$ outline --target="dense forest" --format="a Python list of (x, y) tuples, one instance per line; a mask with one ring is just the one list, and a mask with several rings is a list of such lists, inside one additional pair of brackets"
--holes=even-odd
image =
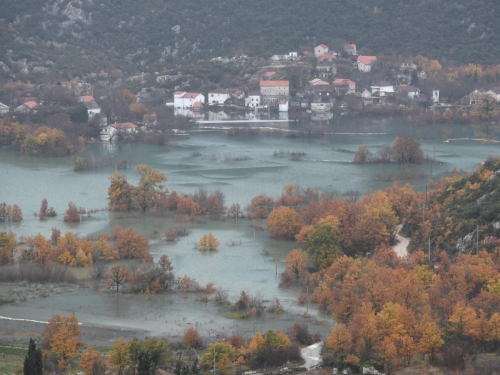
[(257, 0), (250, 3), (221, 0), (216, 2), (156, 0), (135, 1), (83, 0), (21, 0), (4, 3), (0, 23), (0, 74), (7, 77), (27, 69), (42, 72), (46, 68), (58, 68), (71, 77), (112, 68), (127, 72), (142, 71), (159, 71), (181, 61), (202, 59), (243, 53), (249, 56), (265, 57), (311, 47), (320, 43), (328, 44), (332, 49), (341, 40), (357, 44), (358, 49), (365, 47), (375, 54), (414, 56), (421, 54), (428, 57), (464, 63), (496, 64), (500, 56), (500, 46), (497, 42), (500, 26), (497, 21), (499, 10), (495, 0), (455, 1), (422, 0), (414, 2), (401, 2), (393, 0), (355, 0), (347, 2), (322, 0), (295, 2), (280, 0), (270, 2)]

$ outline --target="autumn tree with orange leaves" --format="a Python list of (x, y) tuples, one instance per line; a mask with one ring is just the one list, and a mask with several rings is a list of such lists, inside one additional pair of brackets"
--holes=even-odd
[(203, 341), (197, 330), (194, 328), (190, 328), (184, 333), (183, 343), (186, 348), (199, 348), (203, 345)]
[(80, 366), (84, 369), (84, 375), (104, 375), (106, 370), (106, 366), (103, 357), (95, 350), (94, 350), (92, 346), (88, 346), (86, 350), (82, 355), (79, 362)]
[(119, 293), (119, 288), (129, 281), (131, 275), (129, 269), (124, 265), (118, 265), (113, 267), (105, 274), (105, 278), (109, 286), (115, 288), (117, 293)]
[(80, 344), (79, 337), (81, 333), (76, 315), (66, 316), (54, 315), (49, 321), (42, 334), (42, 344), (44, 349), (49, 349), (57, 353), (59, 357), (59, 365), (61, 369), (65, 369), (76, 354)]
[(285, 206), (280, 206), (271, 212), (266, 223), (266, 228), (272, 237), (276, 238), (285, 239), (292, 239), (297, 234), (300, 229), (298, 222), (298, 216), (297, 212), (293, 209)]

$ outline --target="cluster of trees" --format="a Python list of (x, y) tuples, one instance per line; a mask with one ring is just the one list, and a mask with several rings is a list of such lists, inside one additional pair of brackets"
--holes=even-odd
[[(14, 259), (13, 253), (18, 250), (20, 259), (24, 262), (45, 264), (53, 262), (58, 262), (66, 265), (83, 267), (90, 266), (99, 260), (106, 261), (122, 259), (143, 259), (147, 261), (152, 260), (149, 250), (149, 243), (143, 234), (138, 234), (131, 228), (122, 229), (118, 226), (114, 228), (112, 236), (101, 233), (95, 242), (89, 237), (81, 238), (72, 232), (67, 232), (63, 235), (54, 227), (50, 240), (40, 234), (26, 238), (24, 246), (16, 246), (15, 235), (2, 233), (0, 238), (5, 238), (5, 245), (0, 244), (0, 248), (5, 255), (3, 264), (13, 263)], [(114, 243), (110, 243), (111, 239)]]
[(8, 205), (4, 202), (0, 204), (0, 222), (19, 222), (23, 220), (22, 211), (20, 207), (16, 204), (12, 205)]
[(114, 289), (118, 293), (125, 284), (129, 284), (131, 291), (136, 292), (149, 294), (162, 293), (169, 291), (172, 287), (175, 281), (175, 277), (173, 273), (173, 266), (167, 255), (163, 255), (157, 263), (150, 262), (139, 268), (134, 267), (129, 269), (126, 265), (117, 265), (112, 267), (105, 273), (101, 264), (96, 265), (92, 276), (97, 281), (104, 280), (109, 287)]
[(150, 210), (159, 215), (163, 215), (170, 211), (174, 211), (179, 214), (176, 218), (179, 221), (186, 221), (193, 220), (198, 215), (206, 214), (211, 218), (218, 218), (224, 214), (224, 209), (225, 197), (222, 191), (218, 189), (210, 195), (206, 190), (201, 188), (191, 195), (184, 194), (180, 194), (175, 191), (169, 193), (163, 184), (166, 180), (165, 174), (159, 172), (147, 165), (138, 165), (136, 170), (140, 177), (138, 186), (129, 184), (125, 176), (116, 171), (110, 178), (111, 184), (108, 190), (109, 200), (109, 209), (115, 211), (129, 211), (133, 209), (140, 209), (144, 212)]
[(207, 234), (209, 235), (203, 235), (199, 242), (198, 250), (203, 251), (213, 251), (217, 250), (217, 249), (220, 244), (217, 240), (212, 234), (212, 233)]
[(498, 289), (500, 260), (498, 253), (490, 254), (484, 251), (474, 255), (460, 255), (454, 262), (442, 251), (434, 267), (430, 267), (425, 253), (418, 251), (403, 259), (397, 257), (392, 249), (380, 247), (370, 259), (362, 258), (355, 259), (345, 256), (334, 260), (330, 267), (314, 275), (312, 281), (316, 288), (312, 298), (322, 308), (332, 313), (338, 324), (331, 332), (326, 343), (331, 355), (330, 360), (341, 367), (350, 366), (355, 368), (369, 364), (391, 370), (398, 366), (408, 366), (416, 354), (426, 355), (431, 363), (438, 353), (444, 365), (461, 367), (469, 354), (476, 350), (481, 352), (495, 350), (500, 339), (500, 323)]
[[(382, 191), (378, 191), (372, 194), (366, 194), (362, 199), (358, 200), (359, 195), (352, 192), (348, 193), (342, 199), (332, 193), (321, 193), (309, 189), (300, 193), (300, 189), (291, 190), (291, 195), (285, 196), (278, 200), (267, 197), (256, 197), (260, 201), (270, 202), (265, 211), (277, 205), (268, 216), (266, 227), (272, 237), (284, 239), (295, 239), (306, 248), (314, 267), (320, 269), (328, 267), (332, 260), (343, 253), (350, 255), (365, 254), (372, 251), (381, 244), (393, 243), (397, 229), (397, 225), (402, 222), (416, 222), (421, 211), (418, 210), (423, 196), (407, 186), (403, 187), (396, 185)], [(250, 205), (251, 214), (262, 215), (262, 206)]]
[(389, 163), (393, 160), (401, 164), (414, 164), (423, 162), (425, 160), (425, 156), (420, 147), (420, 142), (406, 136), (396, 137), (392, 144), (393, 145), (387, 145), (378, 151), (376, 155), (371, 152), (366, 145), (360, 145), (354, 157), (353, 163), (359, 164), (374, 163)]
[(77, 142), (71, 141), (63, 130), (46, 126), (41, 126), (32, 131), (29, 128), (14, 121), (8, 117), (0, 119), (0, 145), (11, 146), (19, 149), (23, 155), (37, 156), (41, 157), (58, 156), (67, 156), (82, 148), (84, 144), (84, 138), (79, 138)]
[(57, 216), (57, 213), (53, 207), (49, 207), (48, 204), (48, 202), (46, 198), (45, 197), (42, 201), (39, 213), (38, 214), (38, 218), (39, 216), (40, 220), (44, 220), (48, 217), (53, 217)]

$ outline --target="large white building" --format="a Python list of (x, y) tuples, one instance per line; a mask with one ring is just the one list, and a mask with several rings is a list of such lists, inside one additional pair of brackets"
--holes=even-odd
[(179, 109), (183, 109), (192, 108), (195, 103), (199, 103), (204, 104), (205, 102), (205, 96), (200, 93), (191, 93), (179, 91), (175, 91), (174, 94), (174, 108)]
[(208, 92), (207, 103), (210, 105), (218, 105), (223, 104), (231, 97), (230, 93), (226, 90), (221, 88)]
[(260, 92), (263, 104), (277, 106), (280, 100), (288, 100), (289, 96), (289, 81), (260, 81)]

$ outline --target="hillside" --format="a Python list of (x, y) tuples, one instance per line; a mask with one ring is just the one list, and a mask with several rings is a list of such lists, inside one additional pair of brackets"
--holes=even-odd
[(498, 63), (500, 56), (500, 25), (497, 21), (500, 11), (496, 0), (423, 0), (412, 2), (402, 2), (394, 0), (362, 0), (342, 1), (320, 0), (295, 2), (280, 0), (271, 2), (256, 0), (249, 3), (225, 0), (210, 2), (199, 1), (145, 0), (139, 2), (130, 0), (19, 0), (3, 3), (0, 27), (0, 72), (6, 78), (13, 75), (18, 78), (19, 72), (32, 73), (55, 67), (64, 72), (67, 77), (80, 76), (87, 73), (119, 69), (128, 73), (139, 71), (159, 71), (180, 61), (233, 55), (240, 52), (252, 56), (268, 57), (275, 54), (293, 51), (319, 43), (333, 44), (334, 39), (341, 39), (370, 49), (374, 54), (413, 56), (419, 54), (434, 58), (451, 60), (462, 63), (477, 62), (488, 64)]

